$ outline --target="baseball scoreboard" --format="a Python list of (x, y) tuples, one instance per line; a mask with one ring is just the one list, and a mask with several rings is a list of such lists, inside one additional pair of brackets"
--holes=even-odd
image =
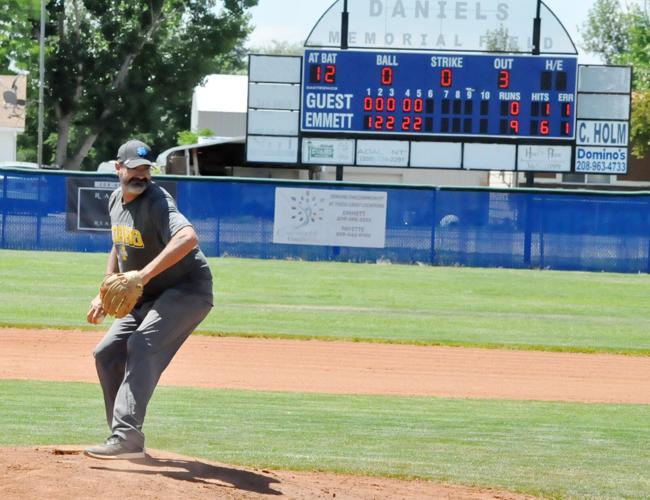
[(391, 52), (320, 50), (306, 50), (303, 63), (300, 127), (303, 132), (362, 134), (396, 134), (414, 136), (454, 136), (572, 140), (575, 135), (577, 62), (576, 57), (566, 57), (514, 55)]

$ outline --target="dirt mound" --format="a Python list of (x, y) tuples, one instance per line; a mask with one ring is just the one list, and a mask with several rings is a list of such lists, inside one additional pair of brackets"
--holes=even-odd
[(23, 500), (37, 498), (47, 498), (53, 500), (67, 500), (71, 498), (114, 499), (178, 499), (191, 500), (212, 498), (253, 499), (282, 496), (296, 500), (325, 498), (348, 499), (370, 499), (389, 498), (518, 499), (531, 497), (493, 490), (446, 485), (423, 481), (403, 481), (392, 479), (311, 472), (294, 472), (248, 469), (187, 457), (157, 450), (148, 450), (147, 459), (129, 461), (99, 460), (86, 457), (82, 452), (83, 447), (58, 446), (31, 448), (0, 448), (0, 498)]

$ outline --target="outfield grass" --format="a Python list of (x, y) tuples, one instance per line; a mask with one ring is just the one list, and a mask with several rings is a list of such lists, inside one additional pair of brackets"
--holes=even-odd
[[(645, 275), (389, 265), (212, 258), (210, 263), (215, 279), (215, 308), (200, 327), (200, 332), (224, 335), (244, 335), (353, 340), (594, 352), (615, 352), (650, 355), (650, 317), (647, 313), (647, 302), (650, 295), (650, 277)], [(95, 294), (105, 266), (106, 255), (56, 252), (24, 252), (3, 250), (0, 254), (0, 325), (69, 328), (95, 328), (84, 322), (89, 299)]]
[[(650, 406), (468, 400), (406, 397), (344, 396), (159, 387), (149, 408), (146, 429), (148, 446), (211, 460), (260, 468), (337, 471), (345, 473), (428, 479), (459, 484), (495, 487), (542, 496), (584, 498), (650, 498)], [(0, 445), (88, 444), (104, 440), (104, 415), (99, 385), (76, 383), (55, 383), (0, 380)]]

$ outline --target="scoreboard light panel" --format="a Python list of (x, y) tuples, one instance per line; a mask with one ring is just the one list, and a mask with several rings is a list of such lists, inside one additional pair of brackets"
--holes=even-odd
[(567, 140), (575, 138), (575, 124), (577, 58), (571, 57), (482, 55), (319, 50), (307, 50), (304, 57), (302, 93), (301, 128), (302, 132), (320, 132), (366, 134), (395, 134), (417, 136), (462, 136)]

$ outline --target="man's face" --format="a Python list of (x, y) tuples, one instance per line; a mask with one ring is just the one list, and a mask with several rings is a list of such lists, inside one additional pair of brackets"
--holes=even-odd
[(151, 180), (150, 165), (142, 165), (130, 169), (125, 166), (118, 163), (118, 170), (117, 170), (123, 189), (130, 194), (134, 195), (138, 195), (146, 190)]

